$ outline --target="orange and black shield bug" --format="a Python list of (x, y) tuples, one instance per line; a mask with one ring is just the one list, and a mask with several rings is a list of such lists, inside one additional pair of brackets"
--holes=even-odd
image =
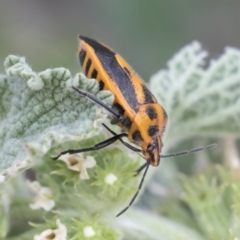
[[(81, 66), (83, 71), (87, 77), (96, 79), (99, 83), (99, 90), (108, 90), (112, 92), (115, 99), (111, 107), (107, 105), (93, 95), (73, 86), (72, 88), (81, 95), (90, 99), (110, 112), (113, 117), (111, 123), (117, 125), (125, 131), (123, 133), (117, 134), (103, 124), (104, 127), (114, 135), (112, 137), (91, 147), (74, 150), (70, 149), (62, 152), (52, 159), (56, 160), (62, 155), (67, 153), (71, 154), (96, 150), (103, 148), (119, 140), (127, 147), (135, 152), (142, 153), (146, 162), (137, 170), (135, 176), (145, 169), (143, 176), (141, 180), (137, 191), (127, 207), (122, 210), (117, 216), (119, 216), (127, 210), (132, 204), (136, 198), (141, 188), (150, 165), (155, 166), (159, 165), (161, 158), (188, 154), (194, 152), (200, 151), (204, 149), (213, 147), (216, 145), (210, 145), (206, 147), (201, 147), (195, 148), (189, 151), (183, 151), (178, 153), (163, 155), (161, 153), (163, 145), (162, 138), (167, 122), (168, 117), (163, 107), (158, 102), (146, 85), (121, 56), (105, 45), (86, 37), (80, 36), (80, 46), (78, 54)], [(129, 144), (123, 140), (124, 137), (128, 138), (130, 142), (134, 143), (138, 148)]]

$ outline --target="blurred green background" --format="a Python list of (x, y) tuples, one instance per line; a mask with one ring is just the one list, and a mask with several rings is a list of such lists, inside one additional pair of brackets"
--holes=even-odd
[[(223, 52), (224, 46), (231, 46), (240, 47), (240, 2), (236, 0), (215, 1), (203, 0), (199, 1), (189, 0), (153, 0), (149, 1), (139, 0), (82, 0), (74, 1), (24, 0), (18, 1), (10, 0), (1, 0), (0, 7), (0, 59), (2, 63), (8, 54), (17, 54), (25, 56), (35, 71), (41, 71), (50, 67), (67, 67), (74, 73), (80, 71), (76, 56), (78, 41), (77, 35), (80, 34), (88, 36), (103, 42), (111, 47), (121, 54), (147, 82), (153, 73), (166, 66), (166, 62), (182, 47), (194, 40), (200, 41), (205, 49), (209, 51), (212, 57), (216, 57)], [(3, 73), (3, 67), (0, 63), (0, 69)]]

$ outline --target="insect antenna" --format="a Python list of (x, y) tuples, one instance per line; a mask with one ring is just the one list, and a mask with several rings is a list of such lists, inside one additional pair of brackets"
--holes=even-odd
[[(204, 146), (191, 149), (192, 150), (185, 150), (180, 152), (169, 154), (164, 155), (160, 155), (161, 158), (166, 158), (176, 156), (181, 156), (186, 155), (197, 152), (208, 149), (214, 148), (218, 145), (216, 144), (212, 144), (210, 145)], [(147, 162), (145, 163), (136, 170), (134, 176), (136, 176), (145, 168), (148, 163)]]
[(214, 148), (218, 145), (216, 144), (209, 144), (211, 145), (197, 147), (190, 150), (185, 150), (180, 152), (169, 154), (164, 155), (160, 155), (161, 158), (166, 158), (175, 156), (179, 156), (186, 155), (197, 152), (208, 149)]
[(146, 167), (143, 175), (139, 185), (138, 188), (137, 192), (135, 194), (131, 200), (128, 206), (121, 211), (121, 212), (116, 215), (116, 217), (118, 217), (124, 213), (124, 212), (128, 210), (128, 208), (132, 205), (139, 193), (142, 187), (146, 174), (149, 168), (150, 164), (148, 161), (146, 165), (145, 167)]

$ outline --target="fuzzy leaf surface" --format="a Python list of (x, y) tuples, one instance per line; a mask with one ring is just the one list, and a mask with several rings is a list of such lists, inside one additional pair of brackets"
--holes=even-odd
[(73, 79), (68, 69), (63, 68), (49, 69), (39, 73), (35, 73), (26, 62), (24, 58), (11, 55), (5, 60), (4, 64), (6, 71), (6, 75), (0, 75), (0, 152), (1, 156), (0, 167), (0, 174), (4, 178), (10, 175), (14, 175), (22, 169), (28, 168), (31, 164), (29, 160), (34, 158), (41, 159), (52, 147), (67, 141), (79, 140), (85, 137), (91, 136), (97, 133), (97, 127), (94, 128), (94, 122), (98, 117), (99, 107), (87, 99), (78, 95), (71, 87), (72, 85), (85, 90), (95, 95), (107, 104), (111, 104), (113, 100), (112, 94), (108, 91), (99, 91), (98, 83), (93, 79), (89, 80), (81, 74), (77, 74)]
[(216, 60), (210, 60), (209, 66), (203, 67), (207, 65), (206, 57), (208, 53), (202, 49), (201, 45), (197, 42), (193, 43), (185, 47), (169, 61), (167, 70), (162, 70), (157, 73), (151, 78), (150, 85), (153, 92), (165, 109), (169, 117), (170, 121), (167, 136), (168, 140), (177, 139), (181, 139), (192, 136), (212, 136), (230, 134), (236, 136), (240, 136), (240, 110), (239, 106), (240, 102), (240, 50), (228, 47), (222, 55)]

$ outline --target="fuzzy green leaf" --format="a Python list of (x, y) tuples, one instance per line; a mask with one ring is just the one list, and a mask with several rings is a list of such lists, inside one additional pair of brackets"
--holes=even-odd
[(95, 95), (107, 104), (111, 104), (113, 100), (113, 95), (108, 91), (103, 91), (99, 92), (99, 87), (97, 81), (93, 79), (89, 80), (81, 74), (77, 74), (73, 79), (69, 71), (63, 68), (49, 69), (39, 73), (35, 73), (26, 62), (24, 58), (11, 55), (5, 61), (4, 65), (7, 75), (0, 75), (0, 152), (1, 156), (0, 167), (0, 176), (2, 181), (9, 176), (15, 175), (20, 171), (31, 166), (31, 160), (36, 159), (41, 159), (52, 147), (67, 141), (76, 141), (93, 135), (97, 133), (97, 128), (94, 127), (100, 107), (85, 98), (78, 95), (71, 87), (72, 85), (85, 90)]
[(167, 70), (161, 70), (151, 78), (150, 85), (153, 92), (166, 110), (170, 120), (170, 125), (167, 138), (169, 141), (198, 135), (203, 135), (214, 136), (222, 134), (231, 134), (238, 137), (240, 133), (240, 110), (239, 106), (240, 102), (240, 51), (233, 48), (226, 48), (225, 53), (216, 60), (211, 60), (209, 66), (205, 68), (207, 53), (201, 49), (201, 45), (197, 42), (193, 43), (185, 47), (178, 53), (169, 62)]

